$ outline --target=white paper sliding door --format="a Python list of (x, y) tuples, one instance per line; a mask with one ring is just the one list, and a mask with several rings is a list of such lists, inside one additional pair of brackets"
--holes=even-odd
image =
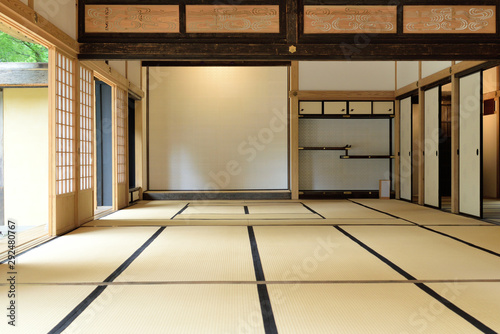
[(431, 89), (425, 91), (425, 116), (425, 122), (424, 161), (424, 204), (435, 207), (440, 207), (439, 178), (439, 151), (440, 129), (440, 85)]
[(148, 67), (149, 121), (149, 190), (188, 191), (227, 190), (288, 190), (288, 67)]
[(412, 201), (412, 133), (412, 108), (411, 97), (409, 97), (400, 101), (400, 198), (405, 200)]
[(482, 73), (478, 72), (473, 74), (460, 78), (459, 85), (460, 104), (459, 147), (459, 199), (460, 213), (468, 214), (479, 218), (482, 214), (482, 196), (481, 192), (482, 172), (481, 164), (482, 156), (482, 142), (481, 138), (482, 118)]

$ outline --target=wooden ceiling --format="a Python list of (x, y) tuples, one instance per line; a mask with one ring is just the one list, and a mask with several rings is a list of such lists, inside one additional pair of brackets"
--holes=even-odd
[(182, 1), (156, 0), (139, 1), (135, 0), (79, 0), (79, 38), (82, 59), (157, 59), (180, 60), (310, 60), (334, 59), (375, 60), (441, 60), (498, 59), (500, 48), (500, 17), (497, 0), (463, 1), (437, 0), (356, 0), (352, 1), (324, 0), (186, 0)]

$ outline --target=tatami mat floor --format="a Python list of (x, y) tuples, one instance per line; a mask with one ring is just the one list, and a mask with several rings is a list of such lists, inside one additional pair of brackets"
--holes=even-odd
[(396, 200), (357, 199), (330, 201), (214, 201), (210, 202), (144, 201), (90, 223), (74, 231), (17, 256), (14, 269), (6, 263), (0, 264), (0, 305), (5, 315), (0, 322), (0, 333), (214, 333), (218, 334), (247, 333), (384, 333), (500, 333), (500, 226)]

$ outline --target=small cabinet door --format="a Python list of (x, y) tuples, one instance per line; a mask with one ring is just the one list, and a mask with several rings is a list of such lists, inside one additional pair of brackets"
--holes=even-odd
[(299, 104), (299, 114), (322, 114), (322, 102), (318, 101), (301, 101)]
[(347, 102), (345, 101), (327, 101), (329, 102), (324, 102), (324, 114), (340, 115), (348, 113), (347, 112)]
[(356, 102), (349, 102), (349, 114), (353, 115), (358, 114), (371, 114), (372, 104), (371, 102), (363, 101), (358, 101)]
[(373, 114), (383, 114), (381, 115), (387, 114), (389, 115), (394, 114), (394, 103), (391, 101), (377, 101), (373, 102)]

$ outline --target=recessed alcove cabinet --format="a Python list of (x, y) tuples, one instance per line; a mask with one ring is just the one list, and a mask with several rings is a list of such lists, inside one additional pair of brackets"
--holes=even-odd
[(301, 198), (316, 197), (378, 197), (380, 180), (392, 180), (394, 158), (393, 153), (394, 101), (299, 101), (299, 192)]

